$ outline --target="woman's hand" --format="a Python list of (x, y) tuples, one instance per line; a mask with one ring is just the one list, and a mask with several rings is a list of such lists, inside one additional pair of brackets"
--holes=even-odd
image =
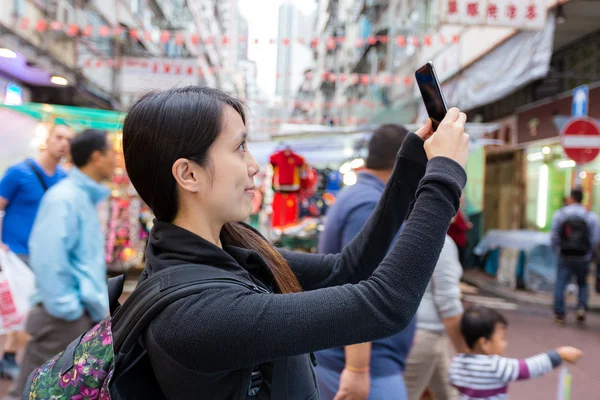
[(433, 134), (433, 131), (431, 119), (427, 119), (426, 123), (420, 128), (415, 132), (423, 141), (425, 141), (430, 138)]
[[(467, 161), (470, 143), (469, 142), (469, 135), (464, 132), (464, 127), (466, 120), (466, 114), (462, 113), (456, 108), (451, 108), (448, 112), (436, 131), (425, 142), (424, 146), (428, 159), (436, 157), (447, 157), (457, 162), (464, 168)], [(421, 130), (426, 128), (427, 124)]]

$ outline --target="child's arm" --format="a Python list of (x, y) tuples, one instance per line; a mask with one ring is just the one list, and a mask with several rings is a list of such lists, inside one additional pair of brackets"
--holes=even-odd
[(572, 363), (576, 362), (582, 355), (581, 351), (572, 347), (561, 347), (556, 350), (530, 357), (522, 360), (499, 357), (496, 372), (498, 378), (505, 383), (518, 380), (523, 380), (537, 377), (547, 373), (561, 364), (563, 360)]

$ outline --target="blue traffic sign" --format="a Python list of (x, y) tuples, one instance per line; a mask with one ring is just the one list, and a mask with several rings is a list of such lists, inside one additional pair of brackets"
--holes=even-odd
[(573, 91), (572, 112), (572, 117), (583, 117), (587, 116), (588, 112), (588, 107), (589, 89), (587, 85), (576, 87)]

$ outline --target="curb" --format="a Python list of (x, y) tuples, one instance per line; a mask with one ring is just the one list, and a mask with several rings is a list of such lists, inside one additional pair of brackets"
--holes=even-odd
[[(468, 276), (463, 276), (462, 281), (478, 288), (481, 292), (524, 305), (535, 306), (539, 306), (551, 308), (552, 306), (552, 300), (550, 299), (539, 298), (533, 297), (524, 293), (516, 293), (506, 289), (500, 288), (497, 286), (484, 281), (484, 280)], [(596, 313), (600, 313), (600, 304), (590, 304), (588, 307), (588, 311)]]

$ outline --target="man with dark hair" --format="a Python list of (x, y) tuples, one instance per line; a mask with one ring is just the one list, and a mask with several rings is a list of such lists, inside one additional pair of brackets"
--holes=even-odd
[(583, 322), (588, 305), (588, 278), (593, 251), (598, 246), (598, 223), (597, 216), (583, 205), (583, 193), (581, 189), (577, 188), (572, 190), (565, 206), (558, 211), (554, 216), (551, 229), (552, 247), (558, 256), (558, 262), (557, 275), (554, 294), (554, 310), (556, 321), (559, 325), (565, 325), (565, 307), (564, 292), (574, 274), (576, 278), (578, 287), (578, 302), (576, 316), (578, 321)]
[(71, 142), (71, 157), (74, 165), (68, 177), (50, 189), (42, 200), (29, 241), (31, 267), (36, 277), (36, 292), (33, 297), (33, 306), (27, 318), (26, 330), (31, 336), (31, 340), (27, 346), (19, 375), (7, 399), (20, 398), (28, 376), (33, 370), (66, 348), (71, 341), (108, 315), (108, 306), (104, 241), (97, 211), (98, 203), (107, 198), (110, 192), (101, 182), (112, 176), (116, 163), (115, 152), (106, 132), (90, 129), (78, 134)]
[[(67, 174), (60, 164), (69, 152), (69, 143), (73, 135), (72, 129), (64, 125), (54, 125), (51, 129), (46, 140), (45, 145), (37, 157), (26, 159), (9, 167), (0, 181), (0, 251), (10, 250), (22, 259), (25, 263), (29, 265), (29, 254), (28, 241), (41, 200), (46, 190), (65, 178)], [(13, 379), (18, 375), (18, 369), (15, 352), (22, 353), (24, 343), (20, 343), (21, 334), (11, 331), (8, 335), (0, 337), (0, 349), (4, 344), (4, 339), (7, 337), (4, 357), (0, 362), (0, 375)]]
[[(372, 400), (391, 399), (406, 399), (406, 390), (403, 377), (405, 363), (415, 332), (414, 320), (405, 331), (394, 336), (371, 343), (366, 343), (322, 351), (316, 354), (319, 364), (317, 368), (319, 385), (322, 399), (331, 400), (335, 397), (355, 400), (368, 398)], [(408, 131), (401, 126), (389, 124), (380, 127), (372, 135), (368, 144), (368, 156), (365, 163), (366, 170), (358, 173), (358, 178), (356, 184), (343, 190), (337, 198), (333, 206), (328, 209), (325, 229), (320, 238), (318, 252), (327, 254), (340, 252), (358, 233), (375, 209), (393, 170), (397, 154)]]

